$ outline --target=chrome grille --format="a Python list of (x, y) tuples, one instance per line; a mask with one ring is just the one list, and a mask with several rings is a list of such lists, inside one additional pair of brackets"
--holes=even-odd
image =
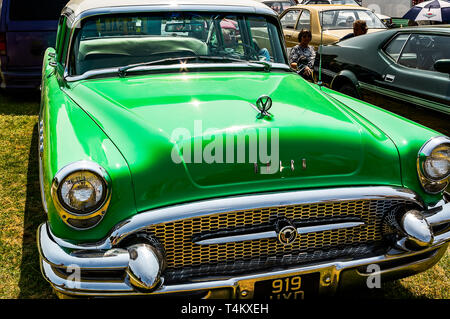
[[(148, 230), (161, 244), (165, 250), (169, 272), (187, 267), (207, 266), (214, 270), (214, 265), (234, 263), (244, 264), (253, 260), (266, 260), (272, 258), (279, 260), (291, 255), (297, 256), (302, 253), (310, 254), (316, 252), (338, 247), (349, 247), (382, 241), (382, 223), (384, 215), (396, 206), (405, 204), (404, 199), (390, 200), (364, 200), (346, 201), (306, 204), (254, 209), (230, 212), (191, 218), (149, 226)], [(345, 229), (330, 230), (299, 235), (293, 244), (286, 246), (282, 245), (275, 238), (207, 245), (200, 245), (193, 243), (193, 238), (201, 234), (223, 231), (232, 231), (273, 224), (280, 218), (286, 218), (295, 223), (307, 222), (316, 219), (327, 219), (334, 220), (347, 217), (358, 218), (364, 221), (366, 225)]]

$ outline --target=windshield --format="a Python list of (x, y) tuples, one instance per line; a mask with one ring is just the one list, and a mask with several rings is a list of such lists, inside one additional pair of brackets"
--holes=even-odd
[(375, 14), (370, 11), (366, 10), (333, 10), (325, 11), (321, 12), (321, 23), (323, 30), (346, 29), (352, 29), (354, 21), (358, 20), (362, 20), (366, 21), (368, 28), (376, 29), (380, 28), (385, 29), (386, 27), (382, 22)]
[(276, 21), (262, 16), (233, 14), (193, 13), (161, 13), (149, 15), (116, 15), (100, 16), (86, 20), (77, 34), (73, 46), (70, 66), (72, 75), (81, 75), (90, 70), (120, 67), (136, 64), (163, 61), (164, 64), (172, 64), (181, 63), (175, 58), (201, 57), (205, 58), (195, 60), (195, 63), (232, 63), (237, 60), (252, 61), (262, 61), (278, 63), (286, 63)]

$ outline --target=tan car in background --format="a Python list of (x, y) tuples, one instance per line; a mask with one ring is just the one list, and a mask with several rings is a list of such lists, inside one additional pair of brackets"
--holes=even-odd
[[(353, 32), (353, 22), (356, 20), (365, 20), (369, 29), (367, 33), (377, 32), (387, 29), (380, 19), (369, 9), (364, 7), (344, 5), (299, 5), (288, 8), (280, 16), (280, 18), (287, 47), (290, 48), (298, 44), (298, 34), (303, 29), (311, 30), (312, 36), (312, 40), (310, 44), (317, 50), (321, 42), (321, 33), (323, 29), (323, 43), (324, 45), (336, 42), (346, 35)], [(321, 21), (323, 13), (323, 27)]]

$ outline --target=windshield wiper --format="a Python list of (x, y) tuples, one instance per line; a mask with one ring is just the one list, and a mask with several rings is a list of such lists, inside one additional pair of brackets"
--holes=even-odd
[(205, 60), (227, 62), (236, 62), (245, 63), (248, 65), (254, 64), (258, 64), (263, 66), (266, 72), (270, 72), (271, 68), (271, 64), (265, 61), (261, 61), (245, 60), (231, 57), (213, 56), (190, 56), (186, 57), (181, 57), (160, 59), (158, 60), (140, 63), (124, 66), (119, 68), (118, 71), (120, 77), (124, 77), (129, 70), (139, 67), (144, 66), (148, 66), (163, 63), (175, 61), (200, 60)]
[(266, 61), (255, 60), (251, 60), (247, 62), (263, 65), (264, 66), (264, 70), (267, 72), (270, 72), (272, 67), (271, 63), (270, 63)]
[(207, 60), (213, 60), (232, 61), (248, 63), (258, 64), (264, 66), (264, 70), (267, 72), (270, 72), (271, 68), (272, 67), (270, 63), (266, 61), (252, 60), (247, 60), (230, 57), (214, 56), (199, 56), (199, 58)]
[(144, 66), (148, 66), (156, 64), (174, 61), (186, 60), (197, 59), (197, 57), (195, 56), (191, 56), (187, 57), (184, 57), (168, 58), (145, 62), (134, 64), (126, 65), (128, 66), (119, 67), (118, 72), (120, 77), (124, 77), (126, 74), (128, 70), (138, 67)]

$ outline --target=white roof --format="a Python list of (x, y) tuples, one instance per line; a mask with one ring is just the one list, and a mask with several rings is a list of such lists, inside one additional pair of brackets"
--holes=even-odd
[(175, 7), (178, 5), (210, 6), (219, 6), (224, 7), (228, 6), (243, 7), (252, 7), (264, 9), (268, 7), (258, 1), (250, 0), (173, 0), (71, 0), (65, 7), (76, 17), (82, 13), (89, 10), (126, 7), (135, 6), (171, 6)]

